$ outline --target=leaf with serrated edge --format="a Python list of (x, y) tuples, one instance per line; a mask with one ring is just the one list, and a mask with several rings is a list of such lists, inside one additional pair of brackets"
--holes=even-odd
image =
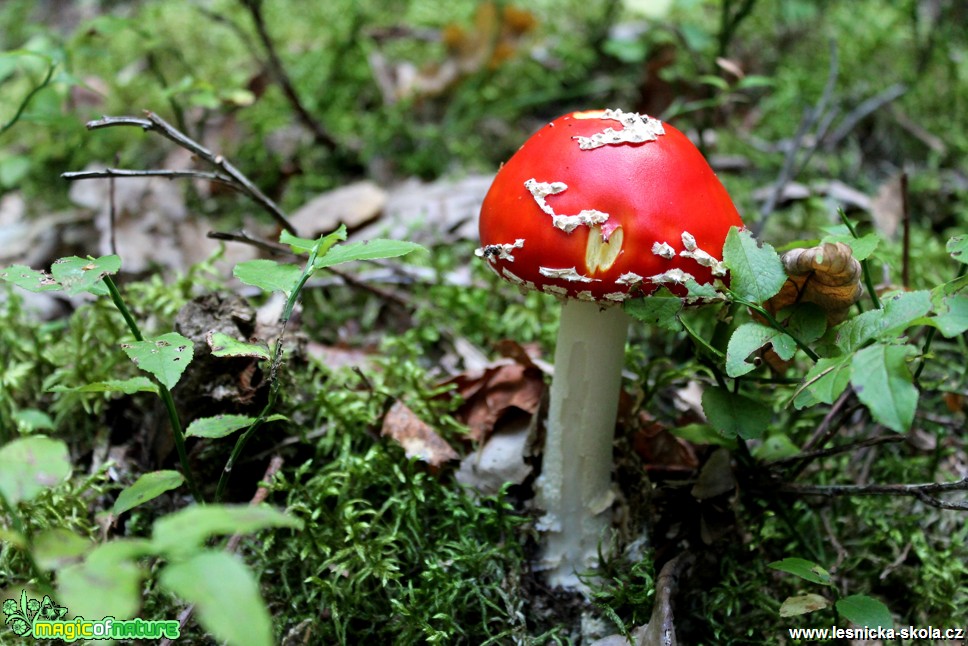
[(240, 263), (236, 265), (233, 271), (233, 275), (245, 284), (257, 287), (267, 292), (280, 291), (288, 297), (298, 284), (303, 272), (302, 268), (294, 264), (282, 264), (268, 259), (258, 259)]
[(122, 348), (125, 352), (140, 369), (153, 375), (163, 384), (170, 389), (174, 387), (193, 358), (193, 346), (192, 341), (177, 333), (171, 332), (152, 339), (122, 344)]
[(108, 293), (108, 289), (101, 281), (104, 276), (113, 274), (120, 270), (122, 260), (116, 255), (110, 255), (95, 259), (74, 257), (61, 258), (53, 263), (51, 267), (51, 273), (54, 279), (58, 281), (66, 292), (71, 295), (86, 292), (98, 295), (104, 295)]
[(266, 346), (254, 343), (248, 343), (239, 341), (223, 333), (219, 332), (209, 331), (206, 336), (206, 340), (212, 351), (213, 356), (220, 357), (239, 357), (254, 358), (268, 360), (271, 356), (269, 350)]
[(736, 377), (744, 375), (755, 369), (755, 365), (746, 361), (750, 354), (758, 350), (772, 341), (783, 333), (777, 330), (755, 322), (749, 322), (741, 325), (734, 331), (728, 342), (726, 356), (726, 366), (727, 376)]
[(336, 245), (332, 248), (323, 257), (317, 257), (313, 267), (317, 269), (357, 260), (375, 260), (402, 256), (415, 251), (425, 251), (424, 247), (418, 244), (410, 242), (385, 239), (374, 239), (374, 240)]
[(947, 252), (957, 261), (963, 263), (968, 264), (968, 235), (960, 235), (949, 239), (946, 245)]
[(958, 294), (943, 298), (939, 309), (935, 317), (929, 319), (929, 323), (937, 328), (945, 337), (952, 338), (968, 331), (968, 295)]
[(772, 415), (771, 410), (754, 400), (716, 387), (707, 387), (703, 393), (701, 402), (703, 410), (710, 424), (726, 437), (740, 437), (744, 439), (757, 439), (765, 432), (769, 425)]
[(779, 292), (787, 278), (781, 259), (770, 244), (759, 245), (748, 231), (732, 227), (727, 235), (723, 250), (723, 261), (730, 271), (730, 290), (741, 298), (756, 303), (762, 303)]
[(147, 392), (158, 393), (158, 386), (146, 377), (136, 377), (124, 380), (108, 380), (100, 382), (95, 382), (76, 387), (54, 386), (48, 389), (49, 392), (80, 392), (84, 393), (107, 392), (119, 392), (130, 395), (139, 392)]
[(681, 299), (671, 294), (665, 287), (651, 295), (643, 298), (638, 298), (626, 301), (623, 306), (627, 313), (637, 320), (649, 326), (672, 331), (679, 331), (683, 327), (678, 319), (678, 314), (681, 310), (683, 305)]
[(333, 245), (346, 239), (347, 235), (345, 224), (341, 224), (337, 230), (318, 239), (301, 238), (284, 231), (280, 234), (280, 243), (289, 245), (294, 254), (305, 254), (310, 252), (314, 246), (319, 245), (317, 252), (319, 256), (325, 255)]
[(47, 273), (42, 271), (36, 270), (24, 265), (13, 265), (0, 272), (0, 279), (32, 292), (41, 292), (61, 289), (61, 285)]
[(905, 432), (910, 429), (918, 403), (919, 395), (906, 361), (907, 357), (915, 352), (914, 347), (876, 344), (856, 352), (852, 360), (851, 382), (860, 401), (869, 409), (874, 420), (897, 432)]
[(165, 492), (179, 487), (184, 481), (184, 477), (181, 473), (171, 470), (162, 470), (143, 474), (135, 482), (120, 493), (113, 507), (112, 513), (117, 516), (135, 507), (153, 499)]

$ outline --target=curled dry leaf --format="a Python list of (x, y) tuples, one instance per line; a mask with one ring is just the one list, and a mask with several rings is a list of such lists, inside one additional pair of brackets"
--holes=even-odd
[(788, 279), (779, 292), (766, 303), (768, 310), (775, 313), (787, 306), (801, 302), (814, 303), (825, 311), (829, 324), (837, 324), (845, 318), (849, 310), (859, 299), (862, 293), (860, 263), (854, 258), (850, 247), (842, 242), (824, 244), (809, 248), (794, 249), (781, 256)]
[(469, 427), (469, 439), (482, 442), (491, 434), (502, 419), (518, 410), (531, 415), (538, 410), (544, 388), (542, 373), (522, 346), (513, 342), (502, 342), (501, 353), (512, 358), (495, 361), (482, 370), (471, 371), (460, 374), (441, 385), (453, 384), (464, 402), (455, 413), (455, 417)]
[(399, 444), (404, 450), (407, 458), (416, 458), (436, 469), (451, 460), (455, 459), (459, 456), (450, 445), (435, 432), (433, 428), (424, 422), (410, 409), (400, 401), (396, 401), (384, 417), (381, 435), (389, 437)]
[(641, 458), (644, 466), (648, 471), (668, 473), (691, 471), (698, 467), (699, 462), (695, 451), (690, 443), (674, 435), (662, 424), (654, 420), (649, 419), (645, 413), (640, 413), (640, 427), (632, 437), (632, 447)]

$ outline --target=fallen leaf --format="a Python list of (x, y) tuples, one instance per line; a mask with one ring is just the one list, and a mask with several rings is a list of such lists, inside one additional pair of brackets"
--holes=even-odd
[(640, 418), (640, 428), (632, 435), (632, 447), (642, 460), (645, 469), (651, 472), (675, 472), (692, 471), (698, 467), (698, 459), (692, 445), (686, 441), (673, 435), (665, 426), (641, 413)]
[(455, 391), (464, 401), (454, 414), (457, 419), (468, 426), (470, 439), (478, 442), (483, 440), (493, 431), (500, 420), (507, 415), (519, 411), (532, 415), (538, 411), (545, 386), (541, 370), (535, 365), (525, 349), (514, 342), (505, 342), (502, 347), (504, 352), (514, 355), (513, 359), (497, 360), (481, 370), (467, 371), (444, 382), (440, 386), (451, 384), (456, 386)]
[(432, 427), (425, 423), (410, 409), (400, 401), (396, 401), (384, 417), (381, 433), (382, 436), (389, 437), (396, 442), (404, 449), (406, 457), (419, 459), (434, 468), (438, 468), (447, 462), (459, 457), (455, 450), (434, 431)]

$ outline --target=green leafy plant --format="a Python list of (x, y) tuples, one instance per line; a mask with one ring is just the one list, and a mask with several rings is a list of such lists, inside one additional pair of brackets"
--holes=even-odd
[[(96, 618), (104, 617), (127, 618), (136, 616), (142, 600), (141, 582), (146, 574), (140, 563), (144, 558), (163, 563), (157, 580), (162, 588), (197, 606), (200, 621), (210, 633), (232, 644), (272, 644), (270, 616), (260, 596), (257, 582), (241, 562), (224, 551), (205, 547), (210, 538), (220, 535), (249, 533), (273, 527), (301, 528), (302, 522), (273, 509), (259, 506), (194, 505), (154, 521), (151, 539), (118, 539), (96, 544), (65, 529), (51, 529), (36, 535), (27, 531), (17, 505), (29, 503), (43, 491), (57, 486), (70, 476), (71, 468), (66, 444), (40, 435), (13, 441), (0, 448), (0, 503), (14, 530), (5, 533), (5, 538), (27, 554), (34, 576), (34, 582), (45, 595), (45, 604), (53, 596), (77, 617)], [(120, 514), (182, 483), (180, 473), (145, 474), (119, 497), (115, 509)], [(16, 634), (25, 634), (28, 616), (4, 601), (4, 611)], [(57, 572), (56, 592), (45, 572)]]
[[(868, 595), (854, 594), (847, 596), (842, 596), (833, 604), (839, 614), (847, 620), (860, 627), (891, 628), (894, 624), (890, 611), (882, 602)], [(797, 557), (790, 557), (768, 564), (771, 568), (794, 575), (814, 584), (827, 586), (836, 593), (836, 587), (829, 572), (814, 562)], [(805, 593), (787, 598), (782, 602), (779, 612), (781, 617), (798, 616), (828, 608), (831, 604), (827, 597), (814, 593)]]

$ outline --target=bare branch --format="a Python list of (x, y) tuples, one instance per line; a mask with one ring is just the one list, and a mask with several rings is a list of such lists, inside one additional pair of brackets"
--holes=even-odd
[(809, 451), (805, 451), (796, 455), (779, 459), (769, 462), (767, 466), (780, 466), (798, 462), (802, 460), (811, 460), (852, 451), (858, 449), (865, 448), (882, 444), (903, 442), (906, 438), (902, 435), (890, 435), (886, 436), (880, 436), (842, 445)]
[(877, 495), (912, 496), (933, 507), (940, 509), (968, 511), (968, 502), (955, 502), (943, 500), (932, 495), (949, 492), (968, 491), (968, 476), (958, 481), (942, 483), (894, 484), (834, 485), (810, 485), (792, 484), (780, 485), (779, 492), (784, 493), (790, 493), (800, 495), (814, 495), (828, 497)]
[(105, 168), (101, 170), (66, 172), (61, 174), (62, 178), (72, 181), (101, 178), (155, 177), (160, 177), (168, 179), (185, 178), (192, 178), (222, 183), (232, 188), (244, 193), (232, 178), (217, 172), (212, 172), (192, 170), (137, 169)]
[[(138, 127), (145, 131), (153, 131), (165, 137), (221, 171), (207, 178), (225, 183), (246, 195), (265, 209), (281, 227), (295, 235), (297, 232), (279, 206), (267, 196), (240, 171), (220, 154), (214, 153), (201, 144), (181, 132), (152, 111), (145, 111), (146, 118), (125, 116), (121, 117), (106, 117), (89, 122), (86, 127), (91, 130), (108, 127), (123, 126)], [(69, 173), (62, 176), (68, 179), (88, 179), (83, 174)], [(168, 173), (186, 172), (190, 171), (164, 171)], [(133, 171), (142, 174), (148, 171)], [(96, 177), (112, 176), (101, 174)], [(170, 174), (160, 176), (173, 177)], [(113, 169), (116, 174), (118, 169)]]

